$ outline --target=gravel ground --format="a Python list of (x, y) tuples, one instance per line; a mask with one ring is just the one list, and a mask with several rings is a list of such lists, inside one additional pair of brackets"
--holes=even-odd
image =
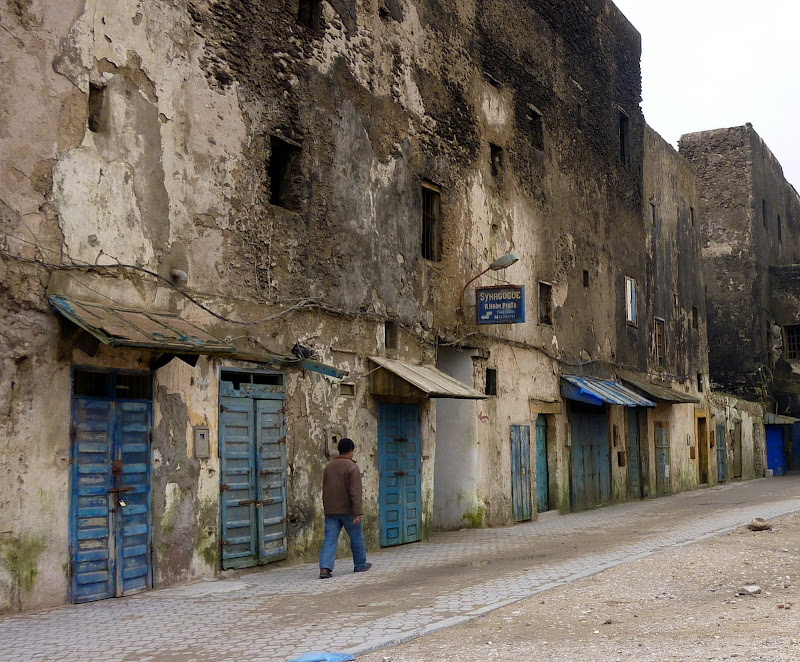
[[(401, 645), (358, 657), (359, 662), (401, 662), (443, 660), (568, 660), (572, 662), (695, 660), (800, 661), (800, 513), (772, 520), (772, 531), (755, 532), (743, 527), (731, 533), (691, 545), (665, 550), (495, 611), (479, 619)], [(758, 585), (761, 592), (754, 595), (736, 595), (745, 585)]]

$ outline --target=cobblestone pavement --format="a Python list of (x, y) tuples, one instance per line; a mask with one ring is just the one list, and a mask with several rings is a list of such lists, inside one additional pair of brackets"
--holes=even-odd
[(698, 541), (730, 530), (758, 516), (768, 519), (800, 510), (800, 476), (786, 476), (715, 487), (643, 502), (622, 504), (564, 516), (547, 512), (539, 521), (505, 528), (470, 530), (436, 534), (429, 542), (383, 550), (369, 556), (375, 567), (368, 573), (353, 574), (350, 559), (339, 559), (331, 580), (319, 581), (316, 564), (225, 573), (224, 579), (153, 591), (126, 598), (63, 607), (42, 612), (0, 617), (0, 660), (199, 660), (281, 660), (313, 650), (346, 651), (355, 655), (453, 625), (534, 594), (650, 554), (658, 550)]

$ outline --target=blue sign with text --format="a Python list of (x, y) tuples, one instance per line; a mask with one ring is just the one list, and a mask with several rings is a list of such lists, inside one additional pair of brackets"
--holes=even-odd
[(480, 288), (476, 289), (476, 320), (478, 324), (512, 324), (525, 322), (525, 286), (517, 285), (507, 285), (498, 287)]

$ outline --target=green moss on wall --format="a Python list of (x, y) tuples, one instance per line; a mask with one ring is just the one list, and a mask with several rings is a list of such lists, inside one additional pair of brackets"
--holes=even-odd
[(215, 569), (219, 567), (219, 545), (217, 529), (217, 503), (209, 499), (205, 499), (201, 503), (199, 511), (197, 536), (195, 546), (196, 551), (206, 564)]
[(22, 596), (33, 589), (38, 575), (39, 558), (44, 550), (44, 542), (38, 537), (21, 536), (0, 542), (0, 561), (10, 578), (8, 590), (10, 604), (15, 605), (17, 609), (22, 609)]
[(462, 515), (462, 520), (465, 524), (466, 528), (482, 528), (484, 524), (486, 509), (484, 505), (478, 505), (473, 508), (466, 511)]

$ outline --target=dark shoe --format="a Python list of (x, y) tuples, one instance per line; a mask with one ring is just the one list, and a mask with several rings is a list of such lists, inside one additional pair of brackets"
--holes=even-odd
[(367, 563), (364, 567), (360, 568), (356, 568), (355, 567), (354, 572), (365, 572), (369, 570), (372, 566), (372, 563)]
[(332, 577), (332, 572), (330, 569), (326, 568), (321, 568), (320, 571), (319, 578), (322, 579), (327, 579)]

